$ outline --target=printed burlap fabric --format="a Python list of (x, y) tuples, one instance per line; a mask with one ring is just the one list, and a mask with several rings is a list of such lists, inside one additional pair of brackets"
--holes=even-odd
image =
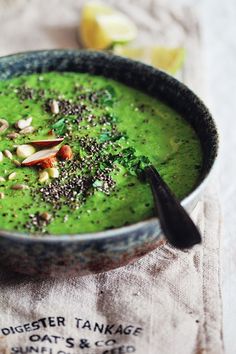
[[(89, 354), (121, 354), (125, 353), (150, 354), (174, 354), (207, 353), (218, 354), (223, 353), (221, 301), (219, 274), (220, 270), (219, 257), (221, 229), (220, 210), (216, 191), (213, 183), (193, 212), (193, 217), (200, 228), (203, 236), (203, 244), (196, 246), (190, 251), (180, 252), (168, 245), (164, 245), (133, 264), (102, 274), (60, 279), (35, 278), (12, 273), (0, 272), (0, 353)], [(0, 1), (0, 55), (31, 49), (77, 47), (76, 27), (82, 2), (78, 0), (58, 1), (22, 0)], [(137, 22), (140, 32), (139, 41), (175, 45), (184, 45), (188, 51), (187, 61), (181, 78), (196, 91), (201, 92), (201, 72), (199, 64), (200, 46), (198, 23), (193, 12), (188, 8), (174, 8), (161, 1), (125, 1), (113, 2), (118, 7), (129, 14)]]

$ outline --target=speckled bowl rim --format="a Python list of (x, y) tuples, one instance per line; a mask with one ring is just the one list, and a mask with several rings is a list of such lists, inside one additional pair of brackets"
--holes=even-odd
[[(56, 242), (61, 241), (63, 242), (91, 241), (99, 239), (103, 239), (112, 238), (122, 234), (126, 234), (128, 235), (146, 226), (161, 226), (157, 217), (153, 217), (146, 220), (135, 223), (130, 225), (103, 231), (90, 233), (72, 234), (61, 234), (45, 235), (37, 234), (33, 235), (25, 233), (21, 233), (13, 231), (4, 230), (0, 229), (0, 237), (6, 237), (10, 239), (34, 242), (42, 241), (45, 242)], [(219, 146), (219, 131), (217, 128), (217, 124), (201, 99), (189, 88), (183, 83), (166, 73), (158, 69), (155, 69), (156, 72), (160, 72), (164, 75), (166, 80), (171, 79), (179, 88), (184, 87), (187, 93), (193, 95), (199, 107), (207, 112), (211, 120), (211, 124), (214, 126), (216, 134), (215, 143), (215, 155), (214, 160), (207, 174), (203, 179), (185, 198), (181, 200), (181, 205), (185, 208), (204, 190), (215, 170), (218, 164)], [(85, 50), (61, 49), (54, 49), (50, 50), (40, 50), (21, 52), (0, 57), (0, 59), (15, 58), (19, 57), (22, 55), (28, 55), (46, 52), (65, 52), (79, 52), (77, 53), (85, 52)], [(116, 57), (120, 60), (125, 59), (127, 63), (138, 63), (134, 60), (125, 58), (109, 53), (109, 56)], [(142, 67), (147, 70), (151, 68), (148, 64), (141, 63)], [(86, 50), (87, 53), (100, 53), (92, 50)]]

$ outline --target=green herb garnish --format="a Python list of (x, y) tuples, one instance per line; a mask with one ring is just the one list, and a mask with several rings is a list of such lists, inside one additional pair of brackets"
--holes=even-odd
[(114, 102), (114, 99), (116, 95), (114, 88), (111, 86), (106, 86), (104, 89), (103, 94), (100, 101), (101, 103), (107, 106), (112, 106)]
[(65, 118), (61, 118), (61, 119), (56, 122), (56, 123), (52, 125), (52, 128), (56, 134), (61, 136), (62, 134), (63, 136), (66, 130)]
[(110, 141), (111, 139), (111, 134), (108, 130), (108, 132), (104, 132), (101, 134), (100, 134), (99, 138), (99, 142), (103, 143), (107, 141)]
[(131, 175), (134, 175), (139, 176), (145, 167), (151, 164), (149, 159), (145, 156), (141, 155), (142, 156), (136, 156), (136, 152), (135, 149), (130, 147), (125, 149), (121, 151), (120, 155), (117, 157), (116, 161), (122, 165), (128, 170)]

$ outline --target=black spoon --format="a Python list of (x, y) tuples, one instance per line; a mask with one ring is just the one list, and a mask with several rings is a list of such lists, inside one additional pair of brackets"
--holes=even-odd
[(185, 249), (190, 248), (196, 244), (201, 243), (201, 237), (200, 233), (188, 214), (163, 180), (157, 171), (154, 166), (149, 166), (144, 169), (144, 176), (151, 186), (157, 214), (158, 215), (163, 232), (170, 244), (177, 248), (181, 249)]

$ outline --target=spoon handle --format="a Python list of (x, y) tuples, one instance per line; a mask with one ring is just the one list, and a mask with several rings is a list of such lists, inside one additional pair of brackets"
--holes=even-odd
[(162, 229), (167, 239), (171, 244), (177, 248), (181, 249), (185, 249), (190, 248), (196, 244), (201, 243), (201, 237), (200, 233), (197, 228), (188, 214), (163, 180), (157, 171), (154, 166), (149, 166), (145, 168), (145, 176), (147, 180), (151, 186), (155, 204), (156, 211), (159, 218)]

